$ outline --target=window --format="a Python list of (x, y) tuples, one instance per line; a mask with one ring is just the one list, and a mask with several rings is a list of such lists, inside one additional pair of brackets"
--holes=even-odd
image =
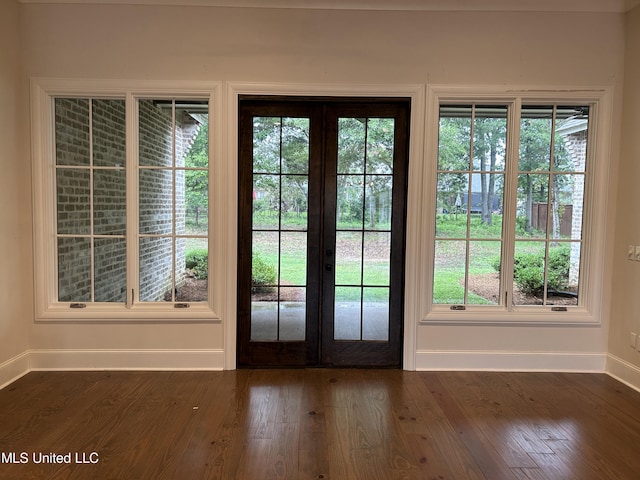
[(209, 278), (209, 109), (211, 93), (152, 95), (128, 91), (94, 94), (46, 92), (40, 89), (40, 115), (35, 119), (41, 138), (51, 138), (36, 149), (35, 178), (43, 187), (36, 197), (36, 207), (41, 221), (37, 229), (36, 242), (42, 255), (42, 278), (38, 283), (39, 318), (165, 318), (182, 317), (211, 318)]
[(550, 97), (544, 99), (506, 96), (449, 98), (443, 95), (437, 101), (437, 144), (433, 164), (435, 194), (432, 217), (433, 255), (430, 288), (431, 307), (427, 318), (468, 318), (471, 311), (477, 319), (501, 321), (503, 311), (513, 320), (520, 314), (534, 315), (536, 320), (541, 320), (540, 314), (552, 312), (558, 317), (577, 321), (579, 316), (592, 321), (595, 304), (588, 292), (595, 288), (600, 259), (595, 254), (601, 241), (597, 225), (602, 225), (603, 203), (597, 200), (602, 187), (597, 174), (607, 161), (596, 154), (604, 142), (596, 137), (597, 114), (603, 97), (580, 95), (576, 98)]

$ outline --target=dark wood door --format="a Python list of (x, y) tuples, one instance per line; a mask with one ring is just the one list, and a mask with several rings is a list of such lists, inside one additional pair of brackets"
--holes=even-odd
[(238, 366), (380, 366), (397, 367), (401, 365), (402, 344), (406, 182), (408, 154), (409, 99), (297, 99), (245, 97), (239, 103), (239, 196), (238, 323)]

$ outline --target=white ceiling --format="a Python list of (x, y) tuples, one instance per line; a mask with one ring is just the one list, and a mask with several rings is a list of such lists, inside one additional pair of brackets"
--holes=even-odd
[(273, 8), (341, 9), (358, 10), (393, 10), (426, 11), (432, 10), (449, 11), (453, 10), (468, 11), (557, 11), (580, 12), (625, 12), (639, 5), (640, 0), (18, 0), (22, 3), (73, 4), (136, 4), (159, 5), (192, 6), (254, 7)]

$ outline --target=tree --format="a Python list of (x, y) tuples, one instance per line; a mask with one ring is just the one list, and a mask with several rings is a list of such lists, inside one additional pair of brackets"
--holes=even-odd
[(185, 193), (186, 209), (193, 213), (195, 225), (199, 227), (200, 213), (207, 213), (208, 207), (208, 145), (208, 123), (203, 123), (196, 137), (192, 146), (185, 159), (185, 166), (188, 168), (197, 168), (200, 170), (185, 170)]
[(498, 159), (504, 159), (506, 143), (506, 118), (476, 118), (474, 126), (474, 171), (480, 169), (481, 203), (481, 221), (487, 225), (492, 225), (492, 217), (494, 200), (496, 193), (496, 170), (503, 170), (503, 166), (498, 167)]

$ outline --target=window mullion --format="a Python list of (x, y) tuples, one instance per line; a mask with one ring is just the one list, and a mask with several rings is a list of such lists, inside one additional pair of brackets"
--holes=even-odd
[(137, 99), (129, 92), (126, 97), (126, 169), (126, 192), (127, 198), (126, 215), (127, 219), (126, 228), (127, 276), (127, 299), (126, 304), (128, 308), (132, 308), (139, 298), (139, 264), (137, 260), (139, 253), (139, 193), (138, 185), (139, 173), (138, 168), (139, 164), (138, 141), (139, 112)]
[(500, 299), (505, 302), (505, 307), (507, 311), (513, 310), (513, 273), (515, 250), (515, 238), (517, 206), (518, 173), (519, 155), (520, 123), (521, 99), (516, 99), (509, 107), (507, 126), (507, 144), (505, 164), (505, 186), (503, 210), (503, 232), (502, 253), (500, 275)]

